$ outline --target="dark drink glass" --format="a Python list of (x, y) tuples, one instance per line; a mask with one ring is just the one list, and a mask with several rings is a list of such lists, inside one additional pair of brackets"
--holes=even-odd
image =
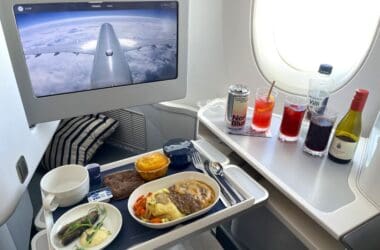
[(303, 97), (291, 95), (287, 95), (285, 99), (284, 109), (281, 123), (280, 128), (279, 139), (283, 141), (297, 141), (298, 137), (307, 105), (307, 99)]
[(332, 130), (337, 117), (337, 113), (331, 110), (325, 110), (324, 114), (319, 114), (315, 112), (311, 112), (310, 125), (306, 137), (303, 150), (308, 153), (312, 155), (321, 157), (325, 154), (331, 133)]

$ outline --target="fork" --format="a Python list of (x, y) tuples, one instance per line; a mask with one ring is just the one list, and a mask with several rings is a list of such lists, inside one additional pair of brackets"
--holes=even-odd
[(200, 155), (198, 151), (194, 150), (191, 154), (192, 161), (194, 166), (195, 166), (195, 168), (205, 173), (206, 173), (205, 170), (204, 163), (203, 163)]
[(231, 205), (235, 205), (237, 202), (235, 199), (222, 183), (220, 181), (210, 170), (208, 167), (209, 166), (205, 166), (198, 151), (194, 150), (191, 155), (192, 161), (194, 166), (199, 170), (205, 173), (206, 173), (217, 182), (223, 195), (226, 199)]

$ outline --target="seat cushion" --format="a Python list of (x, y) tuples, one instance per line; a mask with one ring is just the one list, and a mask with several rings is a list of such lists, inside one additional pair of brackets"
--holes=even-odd
[(41, 164), (46, 170), (50, 170), (59, 166), (67, 164), (75, 164), (84, 165), (89, 162), (96, 151), (115, 130), (118, 126), (119, 122), (102, 114), (98, 114), (96, 115), (89, 115), (71, 118), (62, 120), (53, 137), (42, 159)]

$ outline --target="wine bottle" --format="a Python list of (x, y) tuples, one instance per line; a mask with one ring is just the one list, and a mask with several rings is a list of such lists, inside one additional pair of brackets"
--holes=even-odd
[(333, 139), (331, 145), (329, 149), (328, 156), (332, 161), (343, 164), (349, 163), (352, 159), (354, 154), (360, 137), (361, 131), (361, 115), (366, 101), (369, 93), (368, 90), (362, 89), (357, 89), (349, 110), (339, 123), (335, 131)]

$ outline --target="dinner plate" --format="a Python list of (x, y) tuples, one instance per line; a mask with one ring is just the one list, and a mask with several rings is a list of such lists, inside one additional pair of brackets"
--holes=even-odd
[[(218, 184), (213, 179), (206, 175), (198, 172), (190, 171), (186, 171), (184, 172), (178, 173), (149, 182), (140, 186), (136, 189), (133, 192), (130, 196), (128, 202), (128, 210), (131, 216), (138, 222), (143, 225), (151, 228), (160, 229), (170, 227), (176, 225), (193, 218), (201, 215), (207, 212), (216, 204), (219, 199), (220, 192), (220, 188)], [(145, 195), (150, 192), (155, 192), (163, 188), (167, 188), (176, 183), (180, 181), (187, 180), (191, 179), (198, 180), (203, 182), (210, 186), (214, 191), (216, 199), (214, 201), (211, 205), (203, 209), (196, 212), (175, 220), (167, 222), (161, 223), (154, 223), (146, 222), (136, 217), (133, 210), (133, 206), (138, 198), (142, 195)]]
[(65, 246), (63, 246), (58, 238), (57, 234), (62, 227), (74, 221), (79, 218), (88, 214), (89, 210), (93, 209), (98, 205), (102, 208), (104, 207), (106, 210), (106, 217), (103, 222), (105, 228), (111, 232), (111, 233), (103, 243), (94, 247), (90, 248), (84, 248), (87, 250), (93, 250), (105, 248), (109, 244), (113, 241), (118, 234), (121, 228), (122, 224), (122, 216), (119, 210), (114, 206), (110, 204), (102, 202), (93, 202), (80, 205), (71, 209), (62, 215), (54, 224), (50, 234), (50, 239), (51, 243), (55, 249), (75, 249), (75, 246), (79, 246), (79, 238), (78, 238), (69, 244)]

